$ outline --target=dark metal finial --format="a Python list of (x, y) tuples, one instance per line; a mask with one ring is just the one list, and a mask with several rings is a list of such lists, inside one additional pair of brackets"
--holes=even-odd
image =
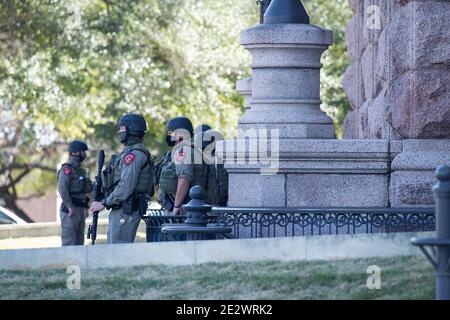
[(301, 1), (299, 0), (271, 0), (269, 6), (266, 11), (264, 15), (264, 24), (278, 24), (280, 23), (285, 24), (289, 23), (298, 24), (310, 24), (310, 19)]

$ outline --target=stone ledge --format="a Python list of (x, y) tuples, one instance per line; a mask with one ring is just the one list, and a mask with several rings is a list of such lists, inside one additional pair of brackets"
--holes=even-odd
[[(389, 156), (393, 159), (401, 150), (401, 141), (395, 141), (391, 143), (391, 150), (389, 154), (389, 142), (384, 140), (344, 140), (314, 139), (279, 139), (278, 152), (266, 152), (266, 154), (260, 154), (254, 150), (249, 150), (249, 139), (236, 139), (217, 144), (217, 153), (220, 159), (224, 161), (225, 166), (230, 173), (256, 173), (269, 167), (276, 168), (276, 173), (315, 173), (358, 174), (365, 173), (370, 174), (374, 173), (385, 174), (389, 173)], [(240, 146), (239, 150), (231, 151), (230, 145)]]
[(326, 45), (331, 45), (333, 42), (333, 32), (310, 24), (260, 24), (248, 29), (241, 31), (241, 44), (244, 45), (282, 44), (308, 44), (315, 45), (319, 44)]
[(403, 151), (395, 157), (392, 163), (392, 169), (389, 192), (390, 202), (393, 207), (432, 207), (434, 204), (433, 195), (431, 189), (436, 182), (435, 171), (438, 166), (443, 164), (450, 165), (450, 139), (427, 140), (413, 139), (402, 141)]
[[(370, 154), (379, 157), (386, 157), (389, 152), (389, 142), (386, 140), (355, 140), (321, 139), (279, 139), (279, 150), (283, 155), (290, 154), (303, 154), (306, 156), (314, 157), (316, 155), (333, 155), (329, 157), (337, 157), (332, 154), (341, 154), (344, 156), (349, 156), (353, 158)], [(248, 148), (249, 138), (240, 138), (217, 142), (216, 147), (217, 153), (222, 154), (226, 153), (228, 146), (240, 145), (240, 149)], [(390, 153), (395, 155), (402, 151), (402, 141), (391, 141), (391, 148)], [(255, 131), (256, 135), (259, 132)], [(266, 142), (269, 144), (270, 140)], [(240, 152), (240, 150), (235, 151)]]
[(438, 165), (445, 164), (450, 165), (450, 139), (425, 140), (419, 139), (410, 139), (402, 141), (402, 152), (393, 160), (392, 167), (393, 171), (430, 171), (434, 171)]
[(440, 165), (445, 164), (450, 166), (450, 153), (438, 152), (417, 152), (403, 152), (396, 157), (392, 163), (392, 169), (395, 171), (434, 171)]
[(287, 261), (330, 260), (354, 258), (384, 257), (404, 255), (417, 255), (421, 252), (410, 244), (410, 238), (417, 236), (432, 237), (434, 233), (421, 233), (362, 234), (350, 235), (335, 235), (300, 237), (201, 241), (168, 242), (156, 243), (128, 244), (65, 247), (61, 248), (9, 250), (0, 251), (0, 269), (15, 270), (65, 268), (70, 265), (77, 265), (84, 269), (127, 267), (156, 264), (171, 265), (188, 265), (211, 262), (221, 263), (225, 262), (274, 260)]

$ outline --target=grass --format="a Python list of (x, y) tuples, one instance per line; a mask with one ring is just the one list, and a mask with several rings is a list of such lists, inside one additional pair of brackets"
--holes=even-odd
[[(409, 257), (379, 258), (335, 261), (289, 262), (269, 261), (253, 263), (231, 263), (221, 264), (211, 263), (191, 266), (173, 267), (158, 265), (128, 268), (81, 270), (81, 290), (69, 290), (66, 286), (67, 276), (66, 270), (21, 271), (0, 271), (0, 298), (5, 299), (434, 299), (434, 274), (431, 266), (422, 256)], [(366, 285), (368, 275), (366, 271), (369, 265), (378, 265), (381, 269), (381, 290), (369, 290)]]

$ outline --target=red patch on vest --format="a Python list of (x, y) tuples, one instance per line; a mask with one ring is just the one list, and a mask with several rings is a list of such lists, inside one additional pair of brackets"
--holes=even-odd
[(124, 163), (126, 166), (130, 166), (134, 161), (135, 159), (135, 155), (132, 153), (127, 153), (129, 154), (125, 155), (124, 159)]
[(186, 155), (186, 153), (182, 150), (181, 150), (177, 153), (176, 158), (177, 156), (177, 161), (181, 162), (182, 161), (183, 161)]
[(72, 171), (70, 167), (64, 167), (63, 172), (65, 176), (66, 174), (66, 176), (71, 174)]

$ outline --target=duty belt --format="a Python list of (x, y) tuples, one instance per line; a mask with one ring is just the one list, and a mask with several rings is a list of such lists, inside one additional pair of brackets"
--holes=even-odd
[(72, 203), (77, 207), (88, 208), (89, 206), (89, 198), (80, 199), (78, 198), (72, 198)]
[(119, 203), (121, 204), (109, 206), (107, 209), (117, 210), (122, 208), (122, 203)]

